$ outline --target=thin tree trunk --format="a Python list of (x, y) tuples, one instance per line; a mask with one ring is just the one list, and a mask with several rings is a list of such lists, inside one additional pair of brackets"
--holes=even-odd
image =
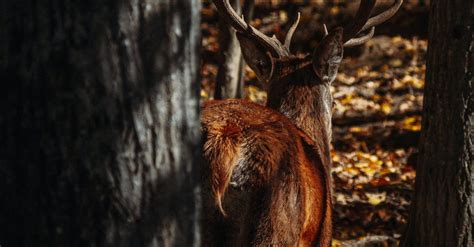
[[(216, 79), (216, 83), (214, 97), (215, 99), (236, 98), (241, 98), (243, 95), (243, 88), (244, 84), (243, 80), (244, 74), (244, 69), (245, 64), (243, 60), (239, 43), (235, 34), (235, 29), (230, 26), (225, 20), (224, 18), (220, 18), (219, 23), (219, 34), (220, 56), (219, 60), (220, 62)], [(253, 17), (254, 1), (252, 0), (246, 0), (243, 9), (239, 0), (232, 0), (231, 3), (234, 9), (238, 14), (243, 13), (245, 20), (249, 21)]]
[(462, 246), (469, 247), (474, 246), (473, 238), (474, 234), (474, 168), (473, 164), (474, 140), (474, 105), (473, 101), (474, 93), (474, 2), (470, 0), (440, 0), (431, 2), (428, 57), (422, 129), (415, 193), (412, 204), (408, 227), (403, 238), (402, 246), (428, 246), (432, 247), (441, 246)]
[(2, 144), (0, 151), (0, 246), (191, 246), (199, 244), (199, 218), (200, 201), (198, 181), (200, 140), (198, 105), (198, 65), (200, 0), (159, 0), (88, 1), (54, 0), (49, 1), (11, 0), (0, 4), (0, 112), (0, 137)]

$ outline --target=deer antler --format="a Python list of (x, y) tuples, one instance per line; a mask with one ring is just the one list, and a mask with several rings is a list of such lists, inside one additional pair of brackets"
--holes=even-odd
[[(286, 36), (284, 44), (281, 43), (275, 36), (269, 37), (250, 25), (241, 17), (234, 10), (228, 0), (213, 0), (213, 1), (221, 16), (227, 19), (228, 23), (238, 31), (236, 32), (244, 33), (261, 45), (265, 47), (272, 55), (280, 58), (290, 55), (290, 46), (292, 38), (300, 19), (300, 14), (299, 12), (295, 22), (290, 28)], [(360, 5), (353, 23), (345, 27), (344, 30), (343, 37), (344, 47), (349, 47), (359, 45), (365, 43), (373, 37), (375, 30), (375, 26), (380, 24), (391, 18), (398, 10), (402, 4), (404, 0), (394, 0), (394, 4), (388, 9), (376, 16), (370, 18), (370, 14), (375, 4), (376, 0), (361, 0)], [(369, 29), (371, 30), (367, 33), (359, 37), (355, 36)], [(327, 30), (325, 34), (327, 35)]]
[(295, 31), (299, 23), (300, 19), (300, 13), (298, 12), (297, 18), (293, 25), (290, 28), (286, 36), (284, 45), (288, 51), (290, 51), (290, 47), (292, 38)]
[(264, 34), (249, 24), (235, 12), (228, 0), (213, 0), (213, 1), (221, 16), (227, 19), (228, 23), (238, 31), (238, 32), (246, 34), (268, 49), (271, 53), (273, 55), (277, 57), (283, 57), (289, 55), (289, 41), (287, 45), (287, 40), (291, 41), (291, 37), (297, 24), (298, 24), (299, 18), (291, 28), (286, 38), (285, 45), (282, 44), (275, 36), (271, 37)]
[[(388, 9), (384, 11), (378, 15), (370, 18), (370, 13), (375, 5), (375, 0), (361, 0), (361, 2), (355, 18), (355, 21), (350, 25), (344, 28), (343, 40), (344, 42), (344, 47), (349, 47), (358, 45), (362, 44), (366, 42), (372, 38), (375, 30), (375, 26), (380, 24), (391, 18), (398, 10), (402, 4), (404, 0), (395, 0), (393, 5)], [(364, 31), (368, 30), (370, 29), (369, 33), (362, 36), (356, 38), (357, 35)]]

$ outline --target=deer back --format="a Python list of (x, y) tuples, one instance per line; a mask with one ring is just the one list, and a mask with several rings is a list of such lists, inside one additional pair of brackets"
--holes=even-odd
[(210, 166), (202, 184), (210, 185), (204, 189), (205, 207), (204, 223), (207, 245), (244, 246), (266, 246), (270, 245), (293, 246), (311, 246), (320, 242), (329, 243), (331, 234), (331, 203), (328, 175), (320, 153), (310, 138), (283, 115), (275, 111), (256, 104), (240, 100), (226, 100), (224, 101), (211, 101), (204, 105), (202, 113), (202, 127), (205, 138), (204, 145), (204, 157)]

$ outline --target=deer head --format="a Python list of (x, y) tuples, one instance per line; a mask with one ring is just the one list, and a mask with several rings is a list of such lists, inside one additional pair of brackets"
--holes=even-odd
[(392, 17), (398, 10), (404, 0), (394, 0), (394, 4), (388, 9), (371, 18), (370, 14), (375, 4), (376, 0), (361, 0), (359, 8), (353, 21), (347, 26), (334, 28), (328, 32), (324, 24), (325, 35), (311, 55), (299, 56), (293, 55), (290, 50), (292, 37), (298, 25), (300, 17), (298, 13), (295, 23), (290, 27), (283, 44), (274, 36), (270, 37), (257, 30), (236, 14), (227, 0), (213, 0), (219, 12), (237, 31), (237, 36), (239, 40), (245, 61), (255, 72), (259, 80), (268, 86), (268, 95), (267, 106), (279, 111), (288, 117), (317, 143), (323, 151), (329, 158), (329, 144), (331, 137), (332, 97), (330, 91), (330, 85), (335, 80), (343, 55), (343, 48), (359, 45), (364, 43), (373, 37), (376, 26)]

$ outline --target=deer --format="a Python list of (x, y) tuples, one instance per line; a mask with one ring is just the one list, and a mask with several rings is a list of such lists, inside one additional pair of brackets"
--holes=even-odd
[(375, 0), (362, 0), (353, 21), (347, 26), (334, 28), (329, 32), (324, 24), (325, 35), (311, 55), (296, 56), (290, 52), (291, 41), (300, 19), (299, 14), (287, 34), (283, 43), (274, 36), (270, 37), (257, 30), (236, 14), (227, 0), (213, 0), (218, 12), (236, 31), (244, 59), (260, 81), (267, 86), (267, 104), (263, 106), (244, 100), (234, 99), (210, 101), (202, 105), (201, 122), (204, 139), (203, 156), (207, 164), (203, 178), (203, 242), (205, 246), (330, 246), (332, 238), (332, 198), (330, 144), (332, 133), (331, 121), (333, 100), (330, 89), (342, 60), (344, 48), (363, 44), (373, 37), (376, 26), (391, 18), (399, 9), (403, 1), (395, 0), (391, 7), (376, 16), (369, 17), (375, 5)]

